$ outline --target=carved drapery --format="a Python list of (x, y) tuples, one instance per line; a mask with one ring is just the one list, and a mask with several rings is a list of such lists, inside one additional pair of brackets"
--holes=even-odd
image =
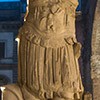
[(3, 100), (6, 100), (7, 97), (9, 93), (7, 92), (9, 91), (11, 96), (8, 100), (12, 100), (10, 98), (14, 98), (13, 100), (17, 100), (16, 96), (17, 97), (21, 99), (19, 100), (81, 100), (81, 96), (83, 92), (83, 88), (79, 70), (78, 61), (80, 54), (81, 45), (77, 41), (75, 35), (75, 10), (78, 4), (76, 0), (30, 0), (29, 11), (23, 26), (22, 27), (19, 31), (19, 36), (18, 34), (19, 42), (19, 48), (18, 52), (19, 56), (19, 60), (18, 80), (18, 84), (16, 85), (6, 86), (6, 90), (4, 95), (5, 99)]
[(36, 97), (44, 99), (52, 99), (56, 97), (56, 96), (64, 98), (69, 98), (74, 99), (74, 95), (77, 95), (78, 100), (80, 97), (80, 92), (84, 91), (83, 90), (78, 65), (77, 59), (78, 60), (80, 45), (76, 40), (75, 35), (75, 9), (77, 5), (77, 2), (62, 0), (45, 0), (39, 1), (41, 0), (34, 1), (36, 0), (31, 0), (30, 3), (29, 9), (29, 13), (26, 19), (26, 21), (22, 28), (21, 27), (19, 35), (20, 43), (19, 52), (20, 66), (19, 81), (21, 85), (23, 85), (24, 89), (21, 89), (25, 92), (24, 88), (25, 89), (35, 96)]

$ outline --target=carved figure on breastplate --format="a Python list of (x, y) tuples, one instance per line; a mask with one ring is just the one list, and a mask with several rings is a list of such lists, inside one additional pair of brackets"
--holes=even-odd
[[(4, 100), (81, 100), (81, 96), (83, 92), (83, 88), (78, 64), (78, 59), (80, 55), (80, 51), (81, 47), (80, 43), (77, 42), (75, 35), (75, 10), (78, 4), (76, 0), (30, 0), (29, 11), (26, 21), (22, 27), (20, 28), (18, 36), (19, 40), (18, 53), (18, 82), (17, 84), (5, 86), (6, 87), (4, 95)], [(14, 99), (9, 99), (12, 97)], [(9, 94), (10, 92), (10, 96), (9, 98)]]

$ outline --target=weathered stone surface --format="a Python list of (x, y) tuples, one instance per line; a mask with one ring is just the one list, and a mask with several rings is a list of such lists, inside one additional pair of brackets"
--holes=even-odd
[(84, 100), (92, 100), (92, 94), (91, 94), (88, 92), (84, 94)]
[(93, 86), (93, 94), (94, 100), (99, 100), (100, 98), (100, 0), (98, 0), (97, 3), (95, 14), (94, 23), (93, 33), (92, 38), (92, 55), (91, 59), (92, 63), (91, 62), (92, 68), (92, 72)]
[[(78, 64), (78, 59), (80, 55), (80, 51), (81, 45), (77, 42), (75, 34), (75, 10), (78, 4), (76, 0), (68, 0), (70, 1), (62, 0), (30, 0), (29, 13), (27, 17), (26, 21), (21, 29), (20, 29), (18, 37), (19, 39), (19, 66), (18, 87), (16, 84), (14, 89), (18, 92), (17, 93), (15, 91), (11, 92), (11, 97), (15, 99), (15, 97), (19, 97), (20, 100), (81, 100), (81, 97), (83, 92), (83, 88)], [(4, 95), (4, 100), (6, 100), (9, 95), (9, 87), (11, 86), (7, 86), (8, 90), (5, 90)], [(17, 89), (20, 89), (20, 91), (17, 91)], [(21, 92), (21, 95), (19, 95), (19, 92)]]

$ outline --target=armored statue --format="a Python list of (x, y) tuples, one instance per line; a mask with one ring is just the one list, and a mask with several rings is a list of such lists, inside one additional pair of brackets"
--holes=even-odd
[(78, 63), (78, 59), (80, 55), (80, 51), (81, 45), (77, 41), (75, 35), (75, 10), (78, 4), (76, 0), (30, 0), (29, 7), (29, 11), (25, 23), (24, 21), (24, 25), (20, 28), (18, 36), (19, 40), (18, 53), (18, 69), (18, 82), (17, 84), (9, 85), (5, 86), (6, 88), (4, 92), (4, 99), (2, 100), (81, 100), (81, 94), (83, 93), (83, 89)]

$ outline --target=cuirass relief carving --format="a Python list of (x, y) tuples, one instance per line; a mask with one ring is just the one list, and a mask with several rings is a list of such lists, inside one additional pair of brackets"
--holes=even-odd
[[(62, 8), (58, 5), (54, 5), (50, 7), (39, 7), (35, 8), (34, 17), (34, 19), (35, 23), (34, 23), (39, 30), (46, 33), (47, 34), (51, 34), (49, 33), (53, 34), (52, 33), (54, 34), (59, 33), (63, 33), (61, 32), (66, 30), (66, 18), (67, 16), (65, 12), (65, 9)], [(60, 15), (60, 20), (59, 18)]]

